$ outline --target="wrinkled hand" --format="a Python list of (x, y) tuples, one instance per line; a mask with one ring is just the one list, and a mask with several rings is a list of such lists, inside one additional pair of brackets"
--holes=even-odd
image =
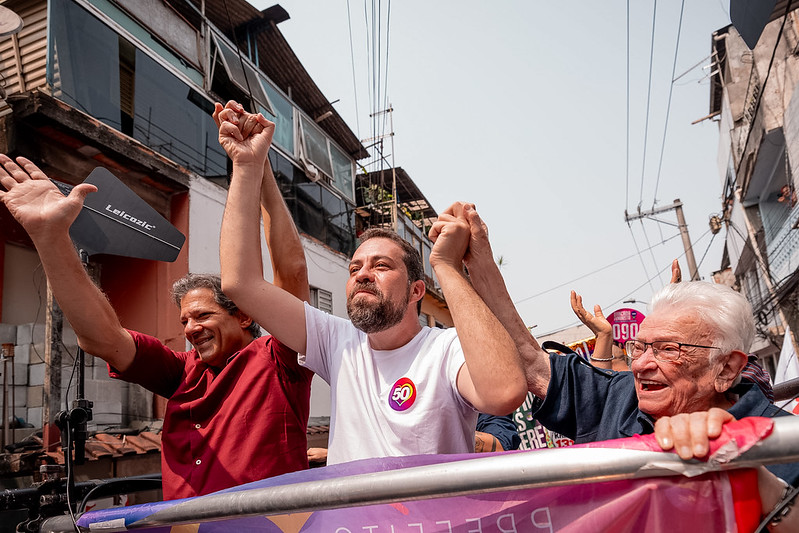
[(463, 204), (454, 204), (446, 212), (442, 213), (430, 229), (429, 238), (434, 243), (430, 257), (431, 266), (435, 267), (442, 264), (448, 264), (456, 268), (460, 268), (469, 247), (471, 235), (470, 225), (463, 215)]
[(678, 259), (674, 259), (671, 266), (672, 275), (670, 283), (678, 283), (682, 281), (681, 269), (679, 265)]
[(655, 435), (659, 444), (664, 451), (674, 449), (679, 456), (684, 460), (695, 458), (702, 458), (708, 455), (710, 440), (718, 437), (721, 433), (723, 424), (736, 420), (731, 414), (721, 408), (712, 408), (708, 411), (701, 411), (660, 418), (655, 422)]
[(42, 171), (28, 159), (19, 156), (15, 162), (4, 154), (0, 154), (0, 182), (7, 192), (0, 191), (0, 201), (5, 204), (12, 216), (19, 222), (32, 238), (48, 235), (51, 231), (68, 230), (80, 212), (87, 194), (98, 190), (94, 185), (82, 184), (75, 186), (68, 196), (64, 196)]
[(234, 101), (229, 101), (224, 107), (219, 103), (215, 103), (213, 118), (219, 129), (219, 142), (235, 165), (253, 165), (259, 167), (264, 167), (276, 124), (269, 121), (261, 114), (253, 114), (246, 112), (242, 106)]
[(494, 262), (493, 254), (489, 239), (487, 226), (477, 212), (474, 204), (468, 203), (457, 202), (444, 211), (444, 213), (454, 215), (456, 211), (469, 223), (470, 231), (470, 237), (469, 246), (464, 257), (464, 262), (468, 269), (484, 261)]
[(600, 305), (595, 305), (593, 315), (583, 307), (582, 297), (574, 291), (571, 291), (570, 299), (572, 309), (581, 322), (587, 326), (596, 335), (603, 334), (612, 334), (612, 326), (604, 315)]

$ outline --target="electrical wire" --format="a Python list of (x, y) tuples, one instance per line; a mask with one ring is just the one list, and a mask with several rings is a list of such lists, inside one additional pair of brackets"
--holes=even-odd
[[(538, 297), (553, 291), (600, 272), (636, 257), (640, 257), (640, 251), (615, 261), (609, 264), (582, 275), (540, 292), (528, 297), (517, 300), (513, 302), (516, 305)], [(680, 234), (676, 234), (657, 245), (659, 246), (678, 237)]]
[(684, 7), (685, 0), (682, 0), (675, 47), (672, 70), (668, 96), (662, 141), (660, 150), (660, 154), (653, 197), (653, 209), (657, 198), (657, 194), (661, 175), (663, 159), (668, 128), (674, 83), (674, 78), (679, 48)]
[(97, 492), (110, 486), (117, 485), (124, 485), (129, 484), (132, 482), (146, 484), (151, 484), (155, 481), (160, 483), (161, 479), (154, 477), (152, 478), (126, 479), (125, 478), (108, 481), (98, 484), (88, 491), (78, 506), (78, 512), (81, 513), (85, 511), (86, 507), (92, 496)]
[[(371, 81), (372, 75), (371, 54), (370, 50), (371, 34), (366, 0), (364, 0), (364, 14), (365, 34), (366, 52), (367, 72), (367, 76)], [(371, 104), (373, 100), (372, 91), (373, 93), (373, 86), (371, 83), (367, 83), (369, 107), (371, 110)], [(369, 128), (370, 136), (374, 137), (374, 133), (373, 122), (370, 115), (370, 124)]]
[[(679, 81), (681, 78), (685, 76), (691, 72), (697, 67), (701, 65), (713, 56), (713, 52), (699, 61), (687, 69), (682, 73), (675, 77), (672, 73), (673, 82)], [(714, 63), (710, 63), (711, 70)], [(681, 19), (682, 17), (682, 10), (681, 12)]]
[(643, 202), (643, 195), (647, 148), (651, 97), (652, 79), (654, 60), (654, 49), (656, 22), (657, 6), (657, 0), (653, 0), (652, 30), (651, 34), (649, 68), (647, 96), (646, 110), (644, 132), (641, 177), (641, 182), (639, 202), (639, 208)]
[(626, 5), (626, 142), (625, 165), (625, 208), (629, 210), (629, 192), (630, 188), (629, 183), (630, 171), (630, 0), (627, 0)]
[[(649, 239), (648, 234), (643, 223), (643, 218), (639, 219), (644, 236), (653, 264), (654, 268), (657, 270), (658, 266), (658, 262), (655, 257), (652, 248), (652, 246)], [(658, 280), (663, 284), (662, 283), (662, 279)]]
[[(601, 306), (604, 310), (610, 308), (625, 300), (647, 285), (652, 289), (651, 283), (655, 278), (660, 276), (665, 272), (671, 268), (671, 264), (657, 271), (655, 275), (648, 279), (643, 283), (615, 301)], [(553, 288), (528, 298), (527, 299), (533, 298), (570, 284), (583, 278), (615, 265), (624, 261), (640, 255), (640, 253), (631, 255), (616, 262), (601, 268), (595, 271)], [(540, 335), (542, 337), (583, 323), (579, 320), (551, 330)], [(710, 232), (709, 228), (704, 234), (700, 236), (697, 242), (701, 241)], [(679, 236), (679, 232), (665, 241), (662, 244)], [(685, 257), (685, 252), (677, 258)]]
[[(390, 34), (391, 10), (391, 1), (389, 0), (387, 2), (386, 30), (385, 61), (384, 89), (383, 91), (384, 97), (382, 107), (383, 110), (388, 110), (389, 106), (388, 99), (389, 60)], [(388, 113), (383, 113), (383, 121), (382, 134), (385, 135), (387, 128)]]
[[(756, 316), (763, 312), (773, 313), (780, 303), (777, 293), (781, 285), (792, 277), (795, 273), (790, 273), (780, 280), (776, 280), (762, 257), (754, 253), (752, 255), (752, 261), (759, 266), (761, 271), (769, 281), (773, 289), (767, 292), (767, 297), (760, 297), (760, 300), (753, 310)], [(729, 220), (729, 225), (738, 235), (744, 242), (748, 242), (746, 238), (739, 227), (731, 220)], [(794, 302), (789, 299), (785, 299), (782, 303), (790, 306), (795, 312), (799, 312), (799, 306)]]
[[(64, 397), (64, 409), (66, 412), (69, 408), (69, 398), (70, 390), (78, 368), (79, 359), (76, 355), (73, 362), (71, 366), (72, 368)], [(61, 343), (63, 348), (69, 353), (70, 353), (63, 341)]]
[(362, 139), (360, 132), (360, 119), (358, 103), (356, 74), (354, 49), (351, 18), (350, 1), (347, 0), (347, 15), (350, 47), (353, 84), (354, 97), (356, 120), (356, 128), (358, 139)]
[(376, 19), (373, 12), (373, 18), (377, 23), (376, 28), (377, 32), (376, 47), (374, 51), (377, 62), (377, 75), (376, 82), (377, 91), (373, 109), (376, 119), (376, 128), (378, 132), (378, 135), (382, 136), (383, 130), (378, 126), (382, 117), (377, 115), (382, 92), (382, 85), (381, 81), (382, 77), (382, 57), (381, 53), (382, 39), (382, 18), (381, 14), (382, 8), (382, 4), (381, 0), (377, 0), (377, 15)]
[(377, 28), (374, 15), (375, 11), (375, 0), (372, 0), (371, 4), (372, 8), (371, 24), (372, 28), (370, 46), (369, 50), (370, 54), (371, 71), (370, 80), (372, 89), (371, 94), (370, 107), (371, 129), (372, 137), (376, 139), (379, 137), (377, 131), (377, 119), (374, 111), (376, 107), (375, 103), (379, 97), (377, 82), (378, 76), (376, 71), (377, 63), (376, 51)]
[[(618, 299), (614, 302), (600, 306), (604, 309), (608, 309), (621, 302), (648, 284), (651, 286), (651, 282), (663, 272), (671, 267), (669, 265), (658, 272), (653, 277), (648, 279), (642, 284), (631, 291), (626, 295)], [(540, 337), (544, 337), (552, 333), (558, 332), (575, 326), (583, 323), (578, 320), (565, 325), (551, 330), (545, 333), (540, 334)]]
[[(642, 256), (641, 253), (640, 247), (639, 247), (633, 231), (631, 226), (628, 222), (628, 228), (630, 229), (630, 233), (639, 258), (646, 277), (649, 278), (649, 274)], [(655, 291), (650, 282), (650, 290)]]
[[(753, 253), (753, 259), (761, 268), (763, 272), (770, 281), (772, 285), (776, 285), (776, 281), (772, 275), (770, 270), (768, 266), (765, 262), (761, 255)], [(748, 238), (736, 224), (730, 219), (728, 222), (730, 227), (732, 228), (743, 241), (744, 243), (748, 242)], [(757, 246), (756, 242), (755, 244), (750, 246)]]
[[(711, 237), (710, 244), (709, 242), (708, 246), (702, 256), (702, 257), (697, 265), (697, 271), (701, 266), (709, 251), (714, 241), (717, 234), (713, 234)], [(693, 249), (693, 244), (691, 244), (691, 249)], [(701, 241), (701, 236), (700, 239)]]
[[(759, 92), (755, 108), (752, 114), (752, 122), (749, 127), (741, 153), (740, 159), (736, 168), (740, 169), (747, 154), (747, 148), (754, 126), (755, 120), (761, 105), (767, 84), (769, 79), (776, 54), (784, 29), (791, 8), (792, 0), (787, 0), (782, 22), (775, 43), (763, 83)], [(753, 58), (753, 70), (755, 63)]]

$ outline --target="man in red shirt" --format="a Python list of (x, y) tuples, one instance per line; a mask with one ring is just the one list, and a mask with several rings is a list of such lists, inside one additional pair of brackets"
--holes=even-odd
[(175, 352), (153, 337), (126, 329), (136, 347), (135, 355), (124, 371), (109, 363), (109, 372), (112, 377), (139, 384), (168, 399), (162, 437), (162, 468), (164, 499), (173, 499), (205, 494), (251, 481), (308, 468), (306, 431), (312, 372), (298, 365), (296, 353), (270, 336), (260, 336), (259, 326), (235, 307), (221, 290), (219, 275), (190, 274), (174, 283), (173, 297), (180, 309), (185, 335), (194, 348), (191, 352)]
[[(261, 329), (222, 294), (218, 276), (190, 275), (174, 284), (173, 291), (187, 340), (194, 346), (190, 352), (175, 352), (153, 337), (125, 329), (104, 294), (94, 284), (84, 270), (67, 231), (81, 209), (85, 196), (97, 189), (90, 184), (77, 185), (66, 198), (32, 162), (19, 156), (16, 162), (0, 154), (0, 192), (0, 199), (32, 238), (54, 294), (84, 350), (107, 361), (112, 376), (138, 383), (168, 398), (162, 438), (162, 470), (164, 499), (173, 499), (194, 496), (307, 467), (306, 434), (312, 373), (297, 364), (297, 354), (269, 336), (257, 338)], [(301, 242), (273, 177), (263, 180), (262, 203), (265, 231), (270, 248), (275, 282), (302, 300), (308, 298), (307, 271)], [(272, 175), (268, 163), (263, 171)]]

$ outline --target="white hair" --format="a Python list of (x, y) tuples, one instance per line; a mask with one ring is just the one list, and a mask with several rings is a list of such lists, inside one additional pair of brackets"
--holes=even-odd
[(724, 285), (700, 281), (669, 284), (653, 295), (650, 307), (652, 313), (678, 310), (676, 311), (696, 314), (701, 321), (711, 326), (714, 337), (714, 345), (727, 354), (737, 349), (747, 354), (755, 337), (755, 325), (751, 306), (743, 295)]

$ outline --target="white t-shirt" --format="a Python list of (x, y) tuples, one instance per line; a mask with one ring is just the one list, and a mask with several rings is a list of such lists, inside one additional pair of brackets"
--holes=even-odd
[(477, 412), (459, 393), (456, 382), (458, 372), (465, 361), (455, 330), (424, 327), (409, 343), (395, 350), (374, 350), (369, 346), (367, 335), (353, 326), (350, 321), (324, 313), (306, 303), (305, 308), (307, 339), (306, 355), (299, 355), (300, 364), (314, 371), (331, 386), (331, 415), (328, 457), (328, 465), (366, 458), (424, 454), (469, 453), (474, 451), (474, 436)]

